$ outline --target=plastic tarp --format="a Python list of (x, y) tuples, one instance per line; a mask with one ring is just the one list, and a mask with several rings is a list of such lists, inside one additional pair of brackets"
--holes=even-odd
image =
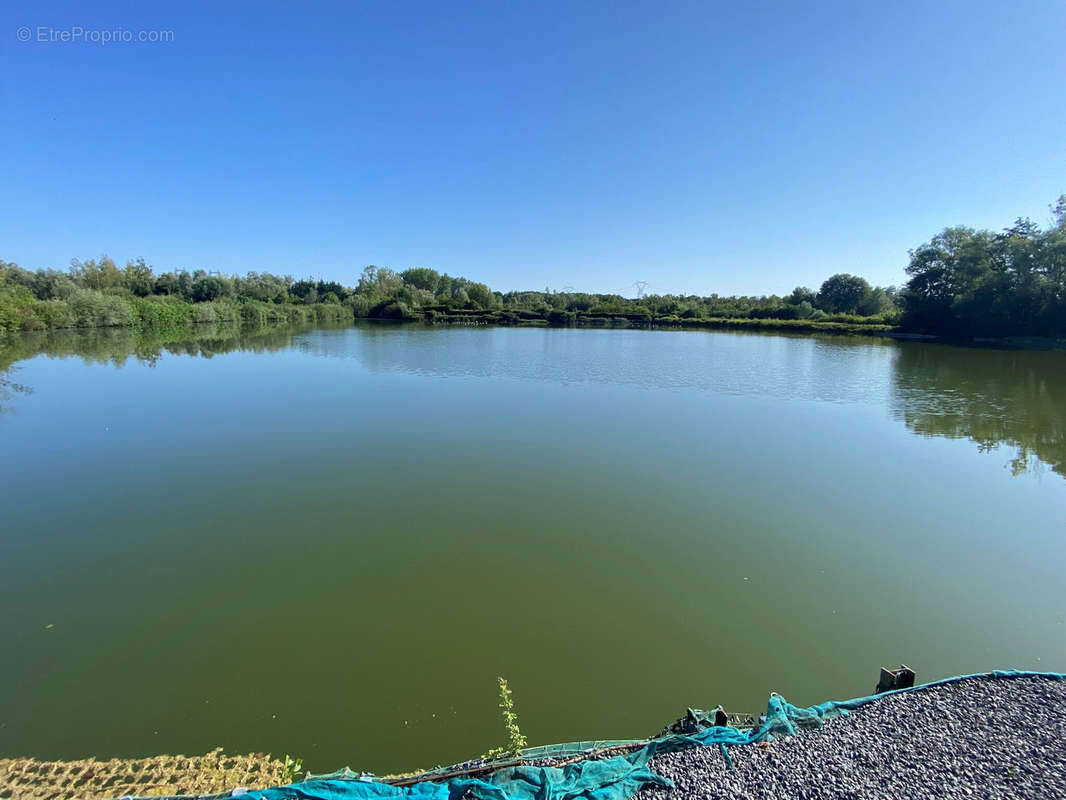
[(457, 778), (444, 782), (427, 781), (404, 787), (359, 780), (313, 780), (271, 789), (254, 791), (240, 797), (244, 800), (384, 800), (388, 798), (401, 798), (405, 800), (455, 800), (468, 795), (481, 800), (575, 800), (582, 797), (591, 800), (626, 800), (646, 785), (673, 786), (669, 780), (653, 773), (641, 760), (631, 756), (578, 762), (561, 768), (518, 766), (501, 769), (484, 779)]

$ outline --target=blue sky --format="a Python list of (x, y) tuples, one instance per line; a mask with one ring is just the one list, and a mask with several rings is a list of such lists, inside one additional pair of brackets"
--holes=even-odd
[[(145, 258), (158, 269), (257, 270), (352, 281), (364, 265), (428, 266), (506, 289), (565, 287), (632, 294), (636, 279), (662, 291), (777, 294), (845, 270), (882, 284), (903, 282), (908, 251), (950, 223), (999, 228), (1024, 215), (1046, 224), (1049, 205), (1066, 187), (1066, 2), (742, 2), (404, 2), (370, 2), (270, 4), (22, 3), (0, 11), (0, 97), (6, 118), (0, 129), (0, 257), (27, 267), (65, 267), (73, 257)], [(172, 43), (38, 41), (74, 28), (173, 31)], [(21, 26), (30, 28), (31, 41), (18, 41)]]

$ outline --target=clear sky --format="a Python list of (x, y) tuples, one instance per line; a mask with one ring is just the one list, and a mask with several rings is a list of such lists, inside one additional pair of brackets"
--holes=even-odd
[[(692, 2), (609, 0), (295, 3), (138, 3), (7, 3), (0, 13), (0, 166), (0, 257), (29, 268), (66, 266), (72, 257), (144, 258), (155, 267), (275, 272), (353, 282), (363, 265), (426, 266), (480, 280), (499, 290), (550, 287), (629, 293), (638, 279), (661, 291), (734, 294), (785, 293), (797, 284), (815, 286), (835, 271), (855, 272), (878, 284), (902, 283), (909, 250), (951, 223), (1000, 228), (1022, 215), (1046, 224), (1049, 204), (1066, 189), (1066, 1), (926, 0), (919, 2)], [(170, 43), (47, 41), (79, 26), (84, 30), (172, 31)]]

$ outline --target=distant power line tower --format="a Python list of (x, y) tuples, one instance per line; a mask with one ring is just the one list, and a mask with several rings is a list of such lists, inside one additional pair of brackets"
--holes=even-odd
[(643, 299), (649, 284), (647, 281), (637, 280), (632, 285), (636, 290), (638, 299)]

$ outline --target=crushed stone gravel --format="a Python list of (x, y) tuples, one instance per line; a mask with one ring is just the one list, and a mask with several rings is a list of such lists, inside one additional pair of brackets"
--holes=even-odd
[(703, 747), (654, 757), (649, 764), (652, 770), (674, 781), (674, 789), (650, 787), (636, 794), (636, 800), (711, 800), (715, 798), (776, 800), (940, 798), (1011, 798), (1016, 800), (1066, 798), (1066, 681), (1035, 677), (1005, 678), (978, 677), (920, 691), (889, 696), (829, 722), (821, 728), (761, 744), (730, 748), (734, 768), (730, 770), (716, 747)]

